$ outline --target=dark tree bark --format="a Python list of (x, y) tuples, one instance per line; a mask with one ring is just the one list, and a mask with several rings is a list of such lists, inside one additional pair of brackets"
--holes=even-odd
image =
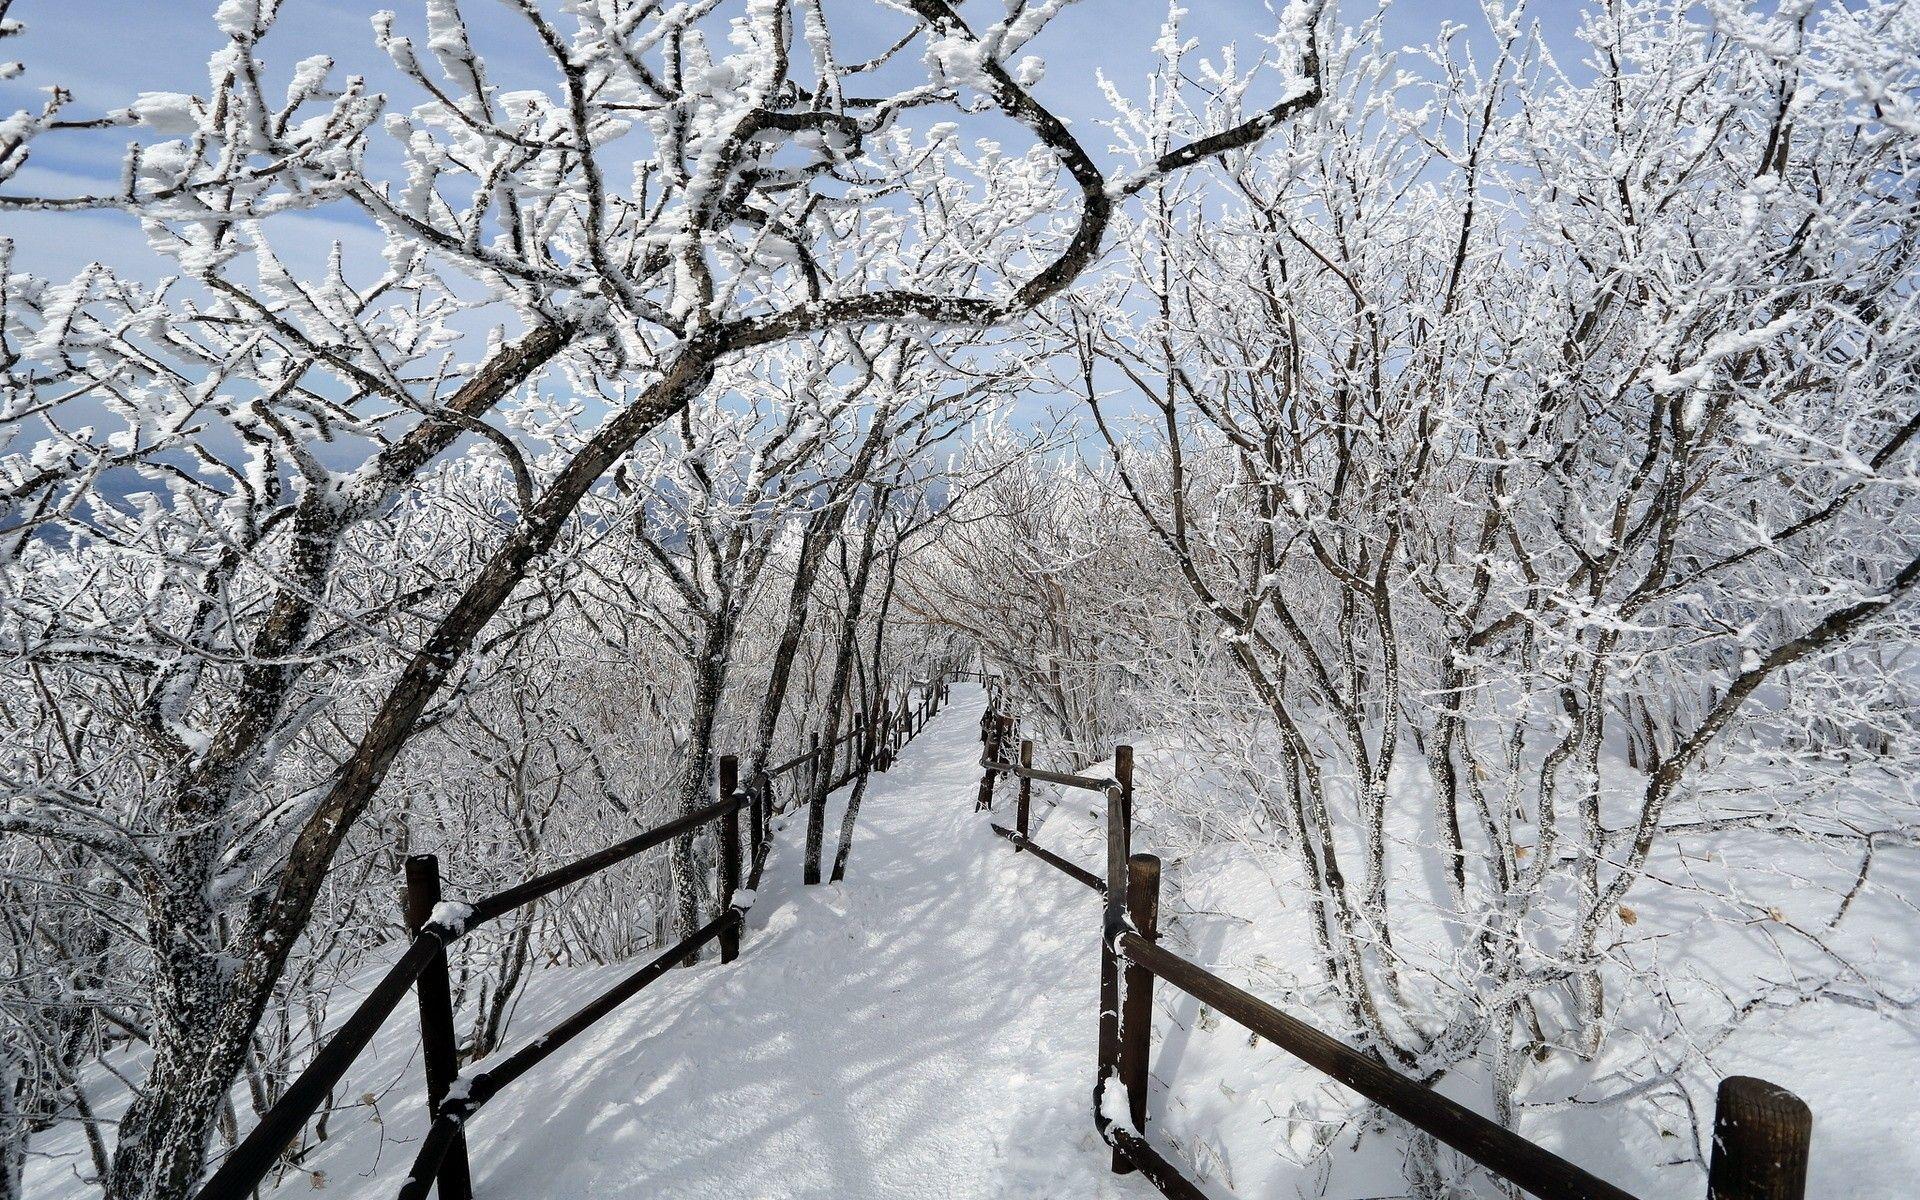
[[(868, 675), (876, 681), (882, 678), (885, 636), (901, 551), (900, 542), (896, 539), (887, 551), (886, 575), (874, 630)], [(870, 771), (863, 769), (857, 778), (842, 820), (838, 847), (830, 876), (832, 883), (843, 880), (850, 853), (853, 835)], [(875, 691), (878, 699), (870, 702), (866, 709), (866, 729), (876, 732), (883, 707), (886, 703), (886, 692), (876, 682)]]
[[(830, 746), (838, 737), (851, 679), (854, 660), (859, 648), (858, 636), (865, 592), (875, 552), (875, 544), (882, 515), (882, 498), (876, 496), (863, 536), (857, 562), (851, 574), (846, 610), (842, 617), (830, 685), (825, 707), (827, 723), (822, 743)], [(806, 842), (807, 883), (819, 883), (818, 866), (824, 843), (823, 809), (825, 796), (832, 786), (832, 774), (830, 770), (821, 775), (809, 800), (810, 811)]]

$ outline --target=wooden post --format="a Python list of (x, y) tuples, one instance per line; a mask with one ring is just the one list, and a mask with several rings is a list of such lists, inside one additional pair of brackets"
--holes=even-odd
[[(739, 807), (727, 808), (719, 822), (719, 879), (720, 907), (724, 910), (731, 907), (740, 882), (741, 867), (739, 833)], [(722, 802), (732, 801), (738, 793), (738, 756), (726, 755), (719, 760), (719, 797)], [(719, 935), (722, 963), (729, 963), (737, 959), (740, 943), (740, 924), (735, 922), (728, 925)]]
[(1734, 1076), (1721, 1080), (1717, 1094), (1708, 1192), (1709, 1200), (1803, 1200), (1813, 1119), (1809, 1107), (1791, 1092), (1767, 1081), (1745, 1076)]
[[(436, 951), (416, 982), (429, 1117), (437, 1115), (458, 1072), (457, 1047), (446, 955), (443, 947)], [(405, 861), (405, 915), (408, 927), (416, 936), (428, 924), (441, 900), (441, 886), (436, 855), (409, 855)], [(439, 1200), (472, 1200), (471, 1175), (464, 1132), (457, 1133), (438, 1171)]]
[(1131, 856), (1131, 830), (1133, 822), (1134, 772), (1134, 748), (1130, 745), (1117, 745), (1115, 749), (1115, 777), (1120, 785), (1121, 830), (1123, 839), (1120, 851), (1123, 858)]
[[(1020, 780), (1017, 801), (1016, 828), (1022, 839), (1029, 837), (1030, 800), (1031, 796), (1031, 779), (1023, 776)], [(1020, 765), (1024, 768), (1032, 768), (1035, 748), (1031, 739), (1022, 739), (1020, 746)]]
[(811, 735), (811, 759), (806, 842), (803, 871), (803, 884), (811, 885), (820, 883), (820, 857), (824, 835), (825, 793), (831, 778), (829, 763), (826, 776), (822, 777), (820, 736), (817, 732)]
[[(1144, 1138), (1146, 1130), (1152, 1011), (1153, 975), (1149, 970), (1131, 964), (1125, 965), (1121, 1007), (1119, 1077), (1126, 1090), (1130, 1115), (1135, 1133)], [(1128, 860), (1127, 906), (1130, 920), (1140, 936), (1150, 941), (1156, 940), (1160, 877), (1160, 859), (1150, 854), (1134, 854)]]

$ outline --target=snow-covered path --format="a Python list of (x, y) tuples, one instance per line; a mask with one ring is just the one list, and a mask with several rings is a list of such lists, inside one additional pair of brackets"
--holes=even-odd
[[(1113, 1177), (1089, 1116), (1097, 980), (1098, 898), (995, 837), (972, 805), (977, 780), (979, 690), (956, 687), (952, 701), (888, 774), (872, 776), (845, 884), (804, 888), (799, 883), (802, 818), (794, 814), (779, 835), (737, 964), (676, 972), (519, 1082), (474, 1119), (472, 1160), (479, 1197), (836, 1197), (841, 1198), (1144, 1197), (1158, 1194), (1135, 1177)], [(412, 1148), (388, 1146), (377, 1171), (330, 1172), (335, 1187), (382, 1196)], [(529, 1004), (515, 1022), (518, 1043), (579, 999), (578, 993)]]

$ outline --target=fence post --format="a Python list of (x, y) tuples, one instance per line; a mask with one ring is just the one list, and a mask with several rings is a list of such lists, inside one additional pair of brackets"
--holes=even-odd
[[(1149, 970), (1129, 964), (1124, 967), (1120, 1029), (1119, 1075), (1127, 1093), (1129, 1112), (1135, 1133), (1144, 1138), (1146, 1127), (1154, 977)], [(1141, 938), (1156, 940), (1161, 863), (1157, 855), (1135, 854), (1128, 859), (1127, 905), (1130, 919)]]
[[(437, 1115), (458, 1072), (456, 1036), (445, 947), (438, 949), (416, 982), (429, 1116)], [(416, 936), (430, 922), (434, 909), (441, 901), (441, 886), (436, 855), (409, 855), (404, 862), (406, 924)], [(439, 1200), (472, 1200), (471, 1175), (464, 1132), (456, 1134), (438, 1171)]]
[[(1031, 779), (1024, 776), (1019, 780), (1016, 821), (1017, 831), (1022, 839), (1029, 837), (1029, 827), (1031, 788)], [(1035, 748), (1031, 739), (1022, 739), (1020, 746), (1020, 765), (1024, 768), (1032, 768)]]
[(1813, 1117), (1805, 1102), (1782, 1087), (1754, 1077), (1732, 1076), (1721, 1080), (1716, 1100), (1713, 1143), (1708, 1188), (1708, 1200), (1802, 1200), (1804, 1195)]
[(1120, 851), (1123, 858), (1131, 855), (1131, 832), (1133, 821), (1134, 775), (1134, 748), (1130, 745), (1115, 745), (1115, 777), (1120, 785), (1121, 836), (1122, 840)]
[(820, 883), (820, 856), (824, 834), (825, 786), (831, 779), (830, 771), (824, 780), (821, 776), (820, 738), (817, 732), (811, 735), (807, 829), (803, 874), (803, 884), (811, 885)]

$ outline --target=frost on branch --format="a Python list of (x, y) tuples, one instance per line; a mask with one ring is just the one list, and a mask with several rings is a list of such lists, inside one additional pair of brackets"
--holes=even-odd
[[(928, 456), (1013, 379), (972, 343), (1057, 297), (1098, 260), (1117, 207), (1099, 157), (1033, 94), (1054, 3), (1025, 5), (978, 31), (942, 0), (862, 4), (514, 0), (484, 39), (462, 0), (434, 0), (299, 44), (276, 0), (218, 0), (204, 90), (162, 91), (134, 80), (114, 109), (60, 90), (0, 124), (0, 212), (110, 212), (138, 226), (154, 259), (92, 266), (67, 280), (3, 273), (5, 586), (0, 598), (9, 784), (0, 829), (50, 851), (92, 908), (75, 922), (121, 946), (57, 969), (133, 979), (116, 1006), (86, 1012), (87, 1031), (146, 1042), (145, 1076), (94, 1168), (112, 1200), (180, 1200), (200, 1176), (230, 1084), (246, 1069), (283, 1077), (307, 1042), (261, 1023), (310, 1000), (318, 1026), (336, 961), (312, 946), (362, 946), (369, 875), (425, 817), (393, 782), (441, 729), (572, 763), (546, 803), (590, 793), (611, 814), (629, 803), (593, 742), (569, 743), (503, 679), (555, 648), (552, 622), (581, 617), (583, 590), (636, 588), (624, 621), (587, 619), (593, 638), (698, 665), (719, 688), (737, 626), (766, 601), (768, 566), (798, 536), (771, 677), (819, 630), (819, 592), (844, 595), (823, 688), (839, 713), (876, 679), (890, 582), (944, 489)], [(36, 193), (22, 167), (51, 139), (105, 138), (124, 152), (117, 178), (86, 191)], [(1179, 127), (1143, 180), (1249, 146), (1312, 98), (1303, 92), (1238, 124)], [(664, 774), (679, 805), (707, 785), (713, 695), (680, 717), (639, 710), (685, 757)], [(697, 849), (675, 845), (674, 923), (699, 905)], [(386, 59), (369, 78), (342, 72), (345, 37), (369, 37)], [(644, 574), (595, 574), (614, 528)], [(69, 1090), (77, 1061), (35, 1050), (36, 1077)], [(784, 718), (771, 699), (754, 740), (763, 766)], [(870, 57), (846, 54), (841, 20), (884, 46)], [(663, 514), (694, 546), (624, 524)], [(512, 87), (482, 48), (512, 38)]]

